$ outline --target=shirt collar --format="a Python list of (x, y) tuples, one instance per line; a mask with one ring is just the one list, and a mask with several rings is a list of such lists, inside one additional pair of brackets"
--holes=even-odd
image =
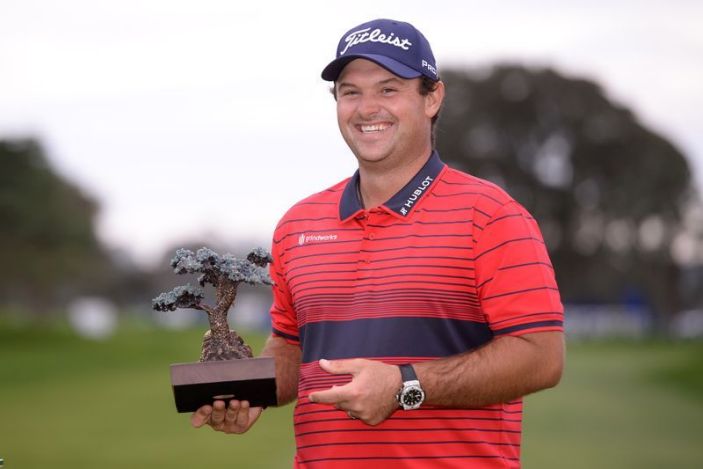
[[(440, 159), (437, 152), (433, 151), (428, 160), (416, 175), (397, 193), (382, 205), (401, 218), (406, 218), (428, 191), (445, 165)], [(340, 220), (344, 222), (364, 209), (358, 194), (359, 174), (358, 169), (349, 180), (342, 194), (339, 205), (339, 212)]]

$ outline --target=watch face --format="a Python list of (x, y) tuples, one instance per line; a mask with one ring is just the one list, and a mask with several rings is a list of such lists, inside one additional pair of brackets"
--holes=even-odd
[(415, 408), (419, 407), (422, 403), (424, 399), (424, 393), (419, 387), (413, 386), (404, 390), (401, 397), (403, 407), (407, 409), (410, 408)]

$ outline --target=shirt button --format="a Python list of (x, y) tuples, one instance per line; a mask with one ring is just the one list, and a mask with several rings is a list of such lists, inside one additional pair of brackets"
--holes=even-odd
[(373, 233), (369, 233), (368, 238), (371, 240), (375, 239), (375, 234)]

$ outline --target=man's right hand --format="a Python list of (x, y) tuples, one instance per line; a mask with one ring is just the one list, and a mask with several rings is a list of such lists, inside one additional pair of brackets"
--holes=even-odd
[(225, 406), (225, 402), (221, 400), (213, 401), (213, 406), (206, 405), (200, 408), (191, 415), (191, 423), (193, 427), (199, 428), (207, 424), (214, 430), (229, 433), (241, 434), (249, 430), (259, 417), (263, 409), (260, 407), (250, 407), (249, 402), (245, 401), (231, 400), (228, 407)]

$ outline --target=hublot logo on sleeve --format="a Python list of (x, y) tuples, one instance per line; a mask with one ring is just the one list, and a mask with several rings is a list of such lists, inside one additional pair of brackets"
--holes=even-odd
[(400, 213), (405, 217), (414, 204), (418, 199), (431, 184), (435, 180), (431, 176), (427, 176), (421, 183), (412, 193), (408, 199), (403, 204), (400, 209)]

